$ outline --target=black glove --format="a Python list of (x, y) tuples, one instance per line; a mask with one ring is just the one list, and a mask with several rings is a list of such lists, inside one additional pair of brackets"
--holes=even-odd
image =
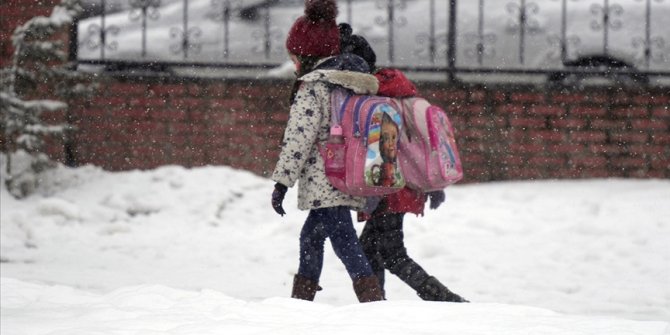
[(280, 183), (276, 183), (273, 190), (272, 195), (271, 203), (273, 208), (276, 212), (282, 216), (286, 213), (283, 208), (282, 204), (288, 187)]
[(439, 207), (445, 200), (445, 195), (444, 191), (440, 190), (441, 191), (435, 191), (427, 193), (430, 200), (430, 206), (429, 204), (430, 209), (435, 209)]

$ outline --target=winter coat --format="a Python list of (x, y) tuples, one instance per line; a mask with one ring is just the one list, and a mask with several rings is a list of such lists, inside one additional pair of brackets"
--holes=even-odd
[[(372, 215), (375, 216), (390, 213), (413, 213), (419, 215), (423, 215), (425, 203), (427, 199), (424, 193), (406, 187), (395, 193), (387, 195), (382, 199), (377, 208)], [(398, 69), (384, 68), (376, 72), (375, 75), (379, 81), (378, 95), (399, 98), (412, 97), (417, 95), (417, 90), (413, 83)], [(359, 219), (363, 220), (367, 219), (367, 215), (359, 214)]]
[(330, 132), (331, 112), (330, 94), (334, 84), (351, 90), (357, 94), (375, 94), (379, 86), (376, 77), (367, 73), (351, 71), (346, 69), (358, 70), (359, 63), (363, 62), (365, 70), (368, 66), (360, 57), (344, 55), (325, 59), (318, 63), (315, 70), (299, 78), (301, 82), (290, 110), (289, 118), (285, 131), (280, 155), (271, 179), (291, 188), (299, 179), (298, 194), (298, 209), (307, 210), (327, 207), (344, 206), (359, 210), (364, 207), (366, 199), (345, 194), (334, 188), (325, 175), (324, 162), (318, 150), (318, 143), (327, 141)]

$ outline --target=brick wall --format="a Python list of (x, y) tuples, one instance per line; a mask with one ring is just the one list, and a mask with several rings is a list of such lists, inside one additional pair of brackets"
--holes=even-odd
[[(531, 86), (498, 85), (486, 87), (479, 85), (456, 86), (445, 83), (420, 83), (419, 88), (422, 94), (446, 109), (453, 121), (466, 174), (465, 182), (517, 179), (608, 177), (670, 178), (670, 93), (668, 89), (628, 90), (605, 88), (574, 90), (542, 88)], [(278, 155), (280, 141), (288, 114), (287, 98), (292, 82), (287, 80), (256, 80), (149, 78), (119, 79), (103, 77), (98, 95), (90, 101), (79, 104), (71, 110), (73, 123), (78, 127), (73, 140), (75, 156), (79, 164), (91, 163), (113, 170), (154, 167), (166, 164), (177, 164), (187, 166), (226, 165), (249, 170), (265, 176), (271, 173)], [(63, 147), (55, 141), (51, 153), (57, 158)]]
[(501, 85), (488, 87), (474, 86), (451, 88), (443, 84), (421, 85), (422, 93), (445, 106), (457, 129), (458, 140), (467, 175), (474, 180), (490, 180), (554, 178), (613, 177), (670, 178), (670, 89), (662, 88), (639, 90), (615, 88), (566, 89), (526, 86)]
[[(277, 149), (288, 115), (287, 97), (290, 89), (290, 81), (206, 80), (186, 80), (173, 78), (123, 79), (106, 78), (100, 81), (99, 94), (89, 101), (80, 103), (71, 111), (73, 123), (78, 129), (73, 140), (75, 156), (78, 164), (92, 163), (111, 170), (142, 169), (168, 164), (177, 164), (190, 167), (209, 164), (228, 165), (261, 173), (273, 168), (278, 155)], [(53, 155), (59, 146), (55, 145)]]
[[(421, 94), (447, 110), (455, 126), (467, 181), (546, 178), (625, 177), (648, 178), (670, 178), (670, 88), (636, 90), (617, 88), (565, 89), (512, 85), (452, 85), (445, 83), (419, 83)], [(77, 128), (68, 149), (77, 164), (95, 164), (110, 170), (145, 169), (167, 164), (177, 164), (186, 166), (227, 165), (266, 175), (270, 173), (277, 158), (279, 144), (288, 114), (287, 98), (292, 82), (282, 80), (197, 79), (175, 78), (117, 78), (104, 75), (99, 78), (100, 90), (92, 100), (73, 103), (69, 112), (53, 116), (53, 121), (71, 120)], [(48, 15), (56, 1), (4, 0), (0, 4), (1, 23), (0, 40), (1, 64), (5, 67), (11, 55), (10, 35), (15, 26), (35, 15)], [(48, 147), (51, 156), (61, 161), (66, 158), (62, 139), (52, 139)]]

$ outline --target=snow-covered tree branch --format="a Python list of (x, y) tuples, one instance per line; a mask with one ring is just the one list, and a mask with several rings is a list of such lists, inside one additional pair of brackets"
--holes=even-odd
[[(3, 131), (7, 158), (5, 181), (10, 191), (17, 197), (29, 195), (37, 184), (37, 175), (53, 163), (43, 152), (44, 140), (46, 135), (66, 136), (70, 127), (65, 121), (59, 124), (47, 123), (44, 117), (45, 113), (61, 112), (67, 109), (69, 100), (92, 92), (92, 86), (87, 84), (80, 73), (69, 68), (66, 62), (67, 55), (64, 51), (64, 42), (57, 39), (59, 33), (63, 31), (82, 10), (79, 0), (64, 0), (52, 10), (51, 16), (40, 16), (32, 18), (15, 29), (11, 38), (14, 50), (11, 64), (0, 72), (0, 108), (2, 112), (1, 126)], [(12, 155), (18, 153), (27, 154), (29, 162), (22, 167), (12, 161)]]

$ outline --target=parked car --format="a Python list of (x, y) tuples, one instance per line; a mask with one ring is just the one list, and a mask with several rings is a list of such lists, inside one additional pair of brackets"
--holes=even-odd
[[(473, 76), (481, 78), (482, 74), (553, 72), (552, 80), (562, 80), (570, 76), (573, 68), (613, 69), (627, 73), (642, 72), (637, 78), (647, 79), (647, 75), (670, 74), (670, 30), (663, 26), (664, 18), (670, 17), (670, 0), (484, 0), (480, 1), (457, 1), (454, 66), (463, 74), (478, 73)], [(223, 64), (230, 68), (268, 67), (279, 66), (288, 60), (283, 43), (290, 25), (303, 11), (303, 0), (268, 0), (262, 1), (216, 0), (135, 1), (135, 4), (156, 4), (143, 13), (141, 8), (127, 8), (108, 15), (90, 17), (80, 21), (78, 29), (78, 59), (130, 62), (159, 64), (166, 62), (188, 68)], [(449, 1), (423, 0), (358, 0), (339, 2), (340, 13), (337, 20), (351, 22), (355, 32), (366, 37), (377, 52), (379, 63), (430, 73), (441, 72), (447, 65), (449, 18)], [(101, 42), (101, 31), (105, 31), (105, 46)]]

